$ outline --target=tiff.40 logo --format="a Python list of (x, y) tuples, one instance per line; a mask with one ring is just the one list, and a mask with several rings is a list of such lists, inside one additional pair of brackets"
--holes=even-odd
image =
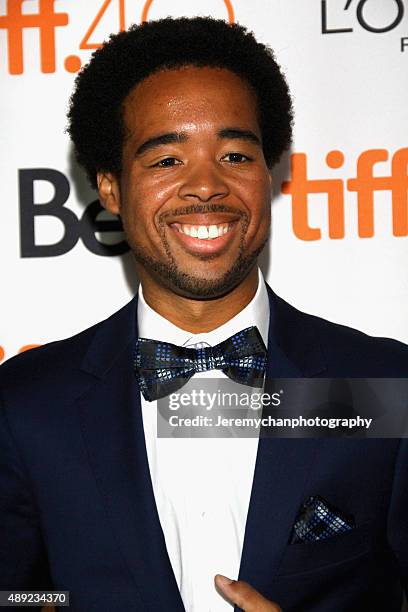
[[(368, 0), (343, 0), (344, 4), (339, 0), (321, 0), (321, 30), (322, 34), (340, 34), (349, 33), (354, 31), (354, 27), (345, 27), (349, 25), (350, 17), (354, 12), (357, 22), (362, 29), (370, 33), (379, 34), (389, 33), (400, 25), (404, 17), (404, 0), (388, 0), (385, 2), (382, 0)], [(372, 14), (370, 17), (370, 9), (374, 9), (379, 7), (383, 9), (384, 18), (382, 23), (378, 23), (378, 18), (374, 20)], [(400, 38), (400, 49), (402, 53), (408, 47), (408, 36)]]
[[(24, 56), (23, 33), (27, 28), (35, 28), (39, 31), (40, 54), (40, 65), (42, 73), (54, 73), (56, 69), (56, 29), (69, 25), (69, 13), (55, 11), (55, 0), (38, 0), (38, 11), (34, 13), (23, 13), (23, 6), (28, 0), (6, 0), (6, 14), (0, 16), (0, 30), (7, 30), (8, 52), (8, 70), (11, 75), (18, 75), (24, 73)], [(112, 27), (122, 31), (126, 29), (125, 8), (125, 0), (103, 0), (93, 20), (87, 29), (79, 44), (79, 50), (93, 50), (100, 47), (102, 43), (92, 41), (93, 33), (103, 18), (108, 8), (115, 7), (117, 18), (116, 24), (109, 23), (107, 34), (112, 31)], [(67, 55), (64, 60), (64, 67), (66, 71), (73, 73), (78, 72), (82, 65), (82, 58), (77, 55)], [(141, 22), (147, 21), (150, 9), (155, 0), (140, 0), (139, 3), (135, 0), (135, 6), (141, 9), (140, 18)], [(230, 23), (234, 22), (234, 11), (230, 0), (221, 0)], [(137, 15), (133, 14), (130, 19), (134, 21)]]

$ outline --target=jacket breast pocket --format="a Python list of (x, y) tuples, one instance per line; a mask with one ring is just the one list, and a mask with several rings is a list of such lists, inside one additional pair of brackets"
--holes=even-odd
[(371, 550), (370, 533), (370, 523), (366, 523), (358, 527), (354, 528), (349, 531), (321, 541), (290, 544), (286, 547), (278, 572), (279, 576), (289, 575), (309, 572), (332, 565), (345, 563), (366, 554)]

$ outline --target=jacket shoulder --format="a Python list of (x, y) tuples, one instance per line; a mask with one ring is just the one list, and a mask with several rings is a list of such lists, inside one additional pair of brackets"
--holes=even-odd
[(353, 377), (408, 377), (408, 346), (400, 341), (384, 337), (371, 336), (363, 332), (348, 326), (332, 322), (317, 316), (303, 312), (288, 303), (276, 295), (276, 307), (280, 319), (286, 325), (291, 327), (291, 333), (296, 332), (300, 339), (307, 329), (314, 338), (319, 345), (327, 366), (326, 376)]
[(133, 300), (106, 319), (68, 338), (48, 343), (15, 356), (9, 359), (0, 366), (0, 388), (1, 392), (23, 390), (26, 397), (28, 389), (34, 392), (38, 388), (50, 390), (64, 384), (69, 381), (71, 387), (75, 387), (75, 380), (82, 378), (78, 374), (84, 359), (90, 346), (105, 330), (108, 336), (118, 337), (120, 328), (123, 328), (123, 321), (128, 319), (134, 305)]

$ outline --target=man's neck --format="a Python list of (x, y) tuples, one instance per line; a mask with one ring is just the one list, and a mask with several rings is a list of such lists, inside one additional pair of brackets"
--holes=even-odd
[(175, 293), (167, 287), (161, 285), (145, 275), (143, 271), (139, 271), (139, 276), (142, 286), (144, 299), (149, 306), (159, 314), (178, 327), (194, 334), (209, 332), (224, 324), (231, 319), (248, 305), (255, 295), (258, 287), (258, 269), (255, 265), (243, 282), (228, 293), (220, 297), (207, 300), (188, 298)]

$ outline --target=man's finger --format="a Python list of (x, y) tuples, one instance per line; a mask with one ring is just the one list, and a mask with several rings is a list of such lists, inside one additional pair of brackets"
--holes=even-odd
[(215, 575), (215, 584), (218, 589), (226, 599), (246, 612), (282, 612), (280, 607), (276, 603), (272, 602), (264, 597), (257, 591), (247, 583), (243, 581), (233, 581), (226, 577), (219, 574)]

